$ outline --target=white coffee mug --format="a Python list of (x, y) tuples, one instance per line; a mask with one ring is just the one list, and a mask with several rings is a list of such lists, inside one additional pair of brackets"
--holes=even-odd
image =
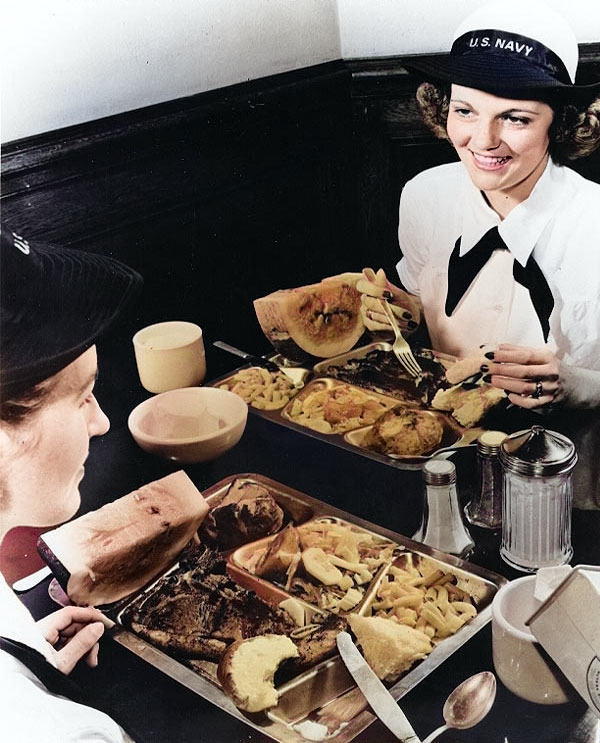
[(133, 342), (137, 368), (142, 386), (150, 392), (155, 393), (202, 384), (206, 374), (206, 364), (202, 330), (197, 324), (184, 321), (167, 321), (148, 326), (138, 331), (133, 338)]
[(576, 694), (570, 683), (537, 641), (526, 623), (539, 606), (539, 602), (534, 596), (536, 575), (531, 575), (514, 580), (502, 586), (492, 601), (492, 643), (494, 667), (499, 678), (510, 691), (523, 699), (540, 704), (560, 704), (572, 700)]

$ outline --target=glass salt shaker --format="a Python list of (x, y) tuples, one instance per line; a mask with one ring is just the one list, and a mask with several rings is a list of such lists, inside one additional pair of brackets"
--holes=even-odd
[(476, 526), (488, 529), (499, 529), (502, 524), (502, 467), (499, 460), (500, 446), (507, 436), (505, 432), (489, 430), (482, 433), (477, 440), (477, 457), (478, 489), (474, 496), (465, 507), (465, 515), (469, 522)]
[(501, 446), (499, 457), (503, 470), (503, 514), (501, 556), (512, 567), (525, 572), (534, 572), (539, 568), (563, 565), (570, 561), (573, 551), (571, 543), (571, 514), (573, 497), (572, 472), (577, 460), (574, 444), (565, 436), (536, 425), (530, 429), (518, 432), (507, 437)]
[(445, 459), (429, 459), (423, 467), (423, 478), (425, 486), (425, 493), (422, 522), (420, 527), (413, 538), (430, 546), (453, 555), (464, 556), (474, 548), (474, 543), (463, 522), (461, 509), (459, 505), (456, 484), (456, 469), (454, 463)]

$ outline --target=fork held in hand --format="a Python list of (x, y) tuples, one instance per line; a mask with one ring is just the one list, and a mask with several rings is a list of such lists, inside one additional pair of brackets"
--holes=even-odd
[(390, 322), (392, 328), (395, 334), (395, 340), (392, 347), (392, 350), (398, 360), (411, 376), (418, 380), (422, 375), (422, 370), (415, 358), (408, 343), (402, 335), (392, 309), (386, 300), (380, 298), (380, 303)]

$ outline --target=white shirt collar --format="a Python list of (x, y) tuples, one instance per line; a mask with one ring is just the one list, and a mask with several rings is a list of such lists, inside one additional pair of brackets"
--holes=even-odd
[(504, 220), (488, 205), (481, 192), (469, 183), (467, 196), (471, 203), (471, 208), (465, 210), (462, 229), (460, 254), (463, 255), (473, 248), (488, 230), (495, 226), (516, 260), (524, 266), (532, 253), (536, 244), (558, 207), (556, 202), (559, 193), (561, 199), (566, 198), (564, 170), (549, 160), (545, 170), (527, 199), (512, 210)]

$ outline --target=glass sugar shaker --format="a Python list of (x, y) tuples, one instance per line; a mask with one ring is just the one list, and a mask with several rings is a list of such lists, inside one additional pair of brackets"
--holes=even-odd
[(518, 432), (507, 437), (501, 445), (499, 457), (503, 470), (503, 514), (501, 556), (512, 567), (525, 572), (535, 572), (538, 568), (562, 565), (570, 561), (573, 551), (571, 543), (571, 516), (573, 496), (572, 473), (577, 457), (574, 444), (565, 436), (536, 425), (530, 429)]
[(502, 467), (499, 460), (500, 446), (507, 436), (505, 432), (489, 430), (482, 433), (477, 440), (477, 457), (478, 489), (465, 508), (465, 514), (469, 522), (476, 526), (488, 529), (500, 529), (502, 524), (502, 494), (503, 490)]
[(464, 556), (474, 548), (474, 543), (462, 519), (462, 512), (459, 504), (456, 485), (456, 469), (454, 463), (448, 460), (435, 458), (427, 461), (423, 467), (423, 476), (425, 493), (421, 526), (413, 538), (432, 547), (457, 556)]

